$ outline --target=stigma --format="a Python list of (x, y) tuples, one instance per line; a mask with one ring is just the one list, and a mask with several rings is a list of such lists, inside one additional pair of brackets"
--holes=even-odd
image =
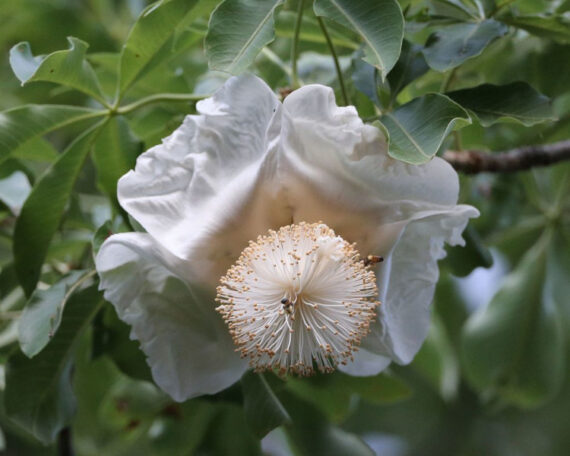
[(300, 223), (282, 227), (277, 231), (270, 230), (266, 235), (260, 236), (246, 247), (237, 261), (220, 280), (216, 299), (220, 304), (216, 309), (222, 316), (241, 356), (249, 359), (251, 367), (256, 371), (275, 370), (281, 375), (292, 373), (300, 375), (311, 375), (318, 371), (325, 373), (331, 372), (340, 364), (351, 362), (362, 340), (368, 333), (375, 314), (378, 292), (375, 275), (371, 268), (373, 262), (362, 260), (354, 244), (348, 243), (323, 223)]

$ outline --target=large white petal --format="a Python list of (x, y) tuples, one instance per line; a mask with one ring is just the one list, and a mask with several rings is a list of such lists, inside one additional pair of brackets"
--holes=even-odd
[[(470, 217), (478, 216), (478, 212), (473, 207), (456, 205), (459, 188), (457, 173), (444, 160), (437, 158), (422, 166), (409, 165), (389, 158), (383, 135), (375, 127), (364, 125), (352, 107), (337, 107), (332, 89), (322, 86), (306, 86), (292, 94), (285, 100), (283, 108), (280, 171), (289, 185), (286, 193), (296, 221), (323, 221), (346, 239), (355, 242), (363, 255), (374, 254), (385, 256), (386, 261), (377, 267), (381, 306), (378, 320), (372, 327), (373, 332), (364, 340), (363, 348), (370, 352), (389, 357), (400, 363), (410, 362), (426, 336), (429, 323), (429, 310), (438, 276), (437, 260), (444, 256), (443, 243), (458, 244), (462, 242), (460, 235)], [(364, 359), (351, 367), (351, 373), (369, 371)], [(385, 367), (379, 360), (378, 366)]]
[(176, 400), (181, 401), (198, 395), (215, 393), (229, 386), (241, 377), (248, 365), (234, 351), (234, 345), (224, 324), (215, 312), (213, 304), (213, 289), (206, 290), (191, 286), (174, 272), (186, 274), (189, 269), (178, 259), (161, 248), (150, 235), (139, 233), (127, 233), (110, 236), (102, 246), (96, 258), (96, 264), (105, 298), (114, 305), (120, 318), (132, 327), (131, 337), (139, 341), (149, 363), (155, 382)]
[(281, 206), (268, 197), (273, 191), (270, 177), (274, 167), (266, 153), (269, 143), (278, 135), (280, 103), (267, 85), (259, 79), (249, 75), (231, 79), (213, 97), (197, 103), (200, 115), (187, 116), (182, 126), (163, 142), (140, 156), (135, 169), (121, 178), (117, 187), (120, 204), (160, 243), (181, 259), (198, 258), (203, 279), (213, 285), (237, 257), (251, 239), (271, 228), (289, 223), (290, 213), (285, 206)]

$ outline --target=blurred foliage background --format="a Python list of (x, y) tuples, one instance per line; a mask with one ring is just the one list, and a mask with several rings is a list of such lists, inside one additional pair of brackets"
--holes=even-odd
[[(301, 84), (316, 82), (334, 87), (338, 102), (349, 101), (367, 122), (380, 120), (392, 135), (393, 154), (410, 162), (418, 157), (398, 156), (405, 148), (391, 129), (389, 115), (404, 116), (406, 103), (417, 103), (429, 93), (448, 93), (438, 101), (449, 113), (437, 149), (501, 151), (524, 145), (550, 143), (570, 138), (570, 2), (561, 0), (400, 0), (406, 39), (394, 69), (375, 67), (362, 60), (364, 30), (325, 19), (328, 34), (338, 57), (341, 80), (311, 2), (226, 0), (208, 27), (217, 0), (175, 0), (158, 2), (149, 11), (144, 0), (3, 0), (0, 6), (0, 190), (0, 391), (0, 453), (10, 455), (76, 454), (83, 455), (379, 454), (384, 456), (425, 455), (567, 455), (570, 442), (569, 332), (570, 324), (570, 166), (564, 164), (518, 173), (462, 176), (461, 201), (478, 207), (482, 214), (466, 231), (467, 248), (453, 248), (441, 265), (429, 339), (410, 366), (391, 366), (387, 373), (359, 380), (338, 373), (301, 380), (246, 374), (240, 383), (217, 395), (176, 404), (156, 387), (137, 344), (129, 340), (129, 330), (96, 290), (92, 255), (108, 233), (133, 229), (116, 201), (116, 180), (133, 166), (137, 156), (176, 129), (186, 114), (195, 112), (195, 101), (212, 93), (230, 75), (223, 70), (255, 72), (277, 91), (287, 92), (293, 84), (291, 62), (296, 20), (303, 10), (298, 43), (298, 79)], [(275, 13), (275, 40), (271, 30), (261, 46), (230, 69), (223, 55), (204, 51), (204, 38), (214, 45), (224, 24), (224, 8), (237, 7), (255, 14), (262, 5)], [(424, 105), (413, 104), (410, 126), (431, 117)], [(54, 51), (72, 52), (63, 65)], [(39, 55), (48, 55), (54, 74)], [(38, 105), (65, 106), (54, 111)]]

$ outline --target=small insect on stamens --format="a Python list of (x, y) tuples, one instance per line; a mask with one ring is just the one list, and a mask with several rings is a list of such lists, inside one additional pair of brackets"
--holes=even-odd
[(384, 261), (384, 258), (380, 256), (372, 255), (368, 255), (363, 261), (363, 262), (365, 266), (374, 265)]
[(283, 305), (284, 310), (289, 314), (293, 314), (294, 310), (294, 308), (293, 304), (289, 299), (285, 298), (284, 297), (281, 301), (281, 302)]

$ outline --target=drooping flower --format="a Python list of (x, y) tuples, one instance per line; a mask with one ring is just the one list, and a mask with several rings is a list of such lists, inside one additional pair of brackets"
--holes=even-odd
[[(249, 366), (310, 375), (315, 368), (327, 372), (336, 368), (353, 375), (374, 375), (393, 361), (402, 364), (410, 362), (428, 333), (430, 305), (438, 277), (437, 260), (444, 256), (443, 243), (462, 244), (461, 233), (469, 218), (479, 214), (472, 206), (457, 205), (458, 179), (454, 170), (439, 157), (422, 166), (408, 165), (389, 158), (385, 140), (378, 128), (363, 124), (353, 107), (337, 107), (331, 88), (318, 85), (304, 86), (280, 102), (268, 86), (258, 78), (248, 75), (230, 79), (213, 97), (197, 103), (199, 115), (187, 116), (183, 124), (168, 138), (139, 157), (136, 167), (119, 180), (118, 197), (122, 206), (147, 232), (114, 234), (100, 248), (96, 261), (106, 299), (113, 303), (120, 318), (132, 327), (131, 336), (140, 342), (157, 384), (176, 400), (218, 392), (235, 382)], [(369, 255), (384, 257), (383, 263), (365, 261)]]

